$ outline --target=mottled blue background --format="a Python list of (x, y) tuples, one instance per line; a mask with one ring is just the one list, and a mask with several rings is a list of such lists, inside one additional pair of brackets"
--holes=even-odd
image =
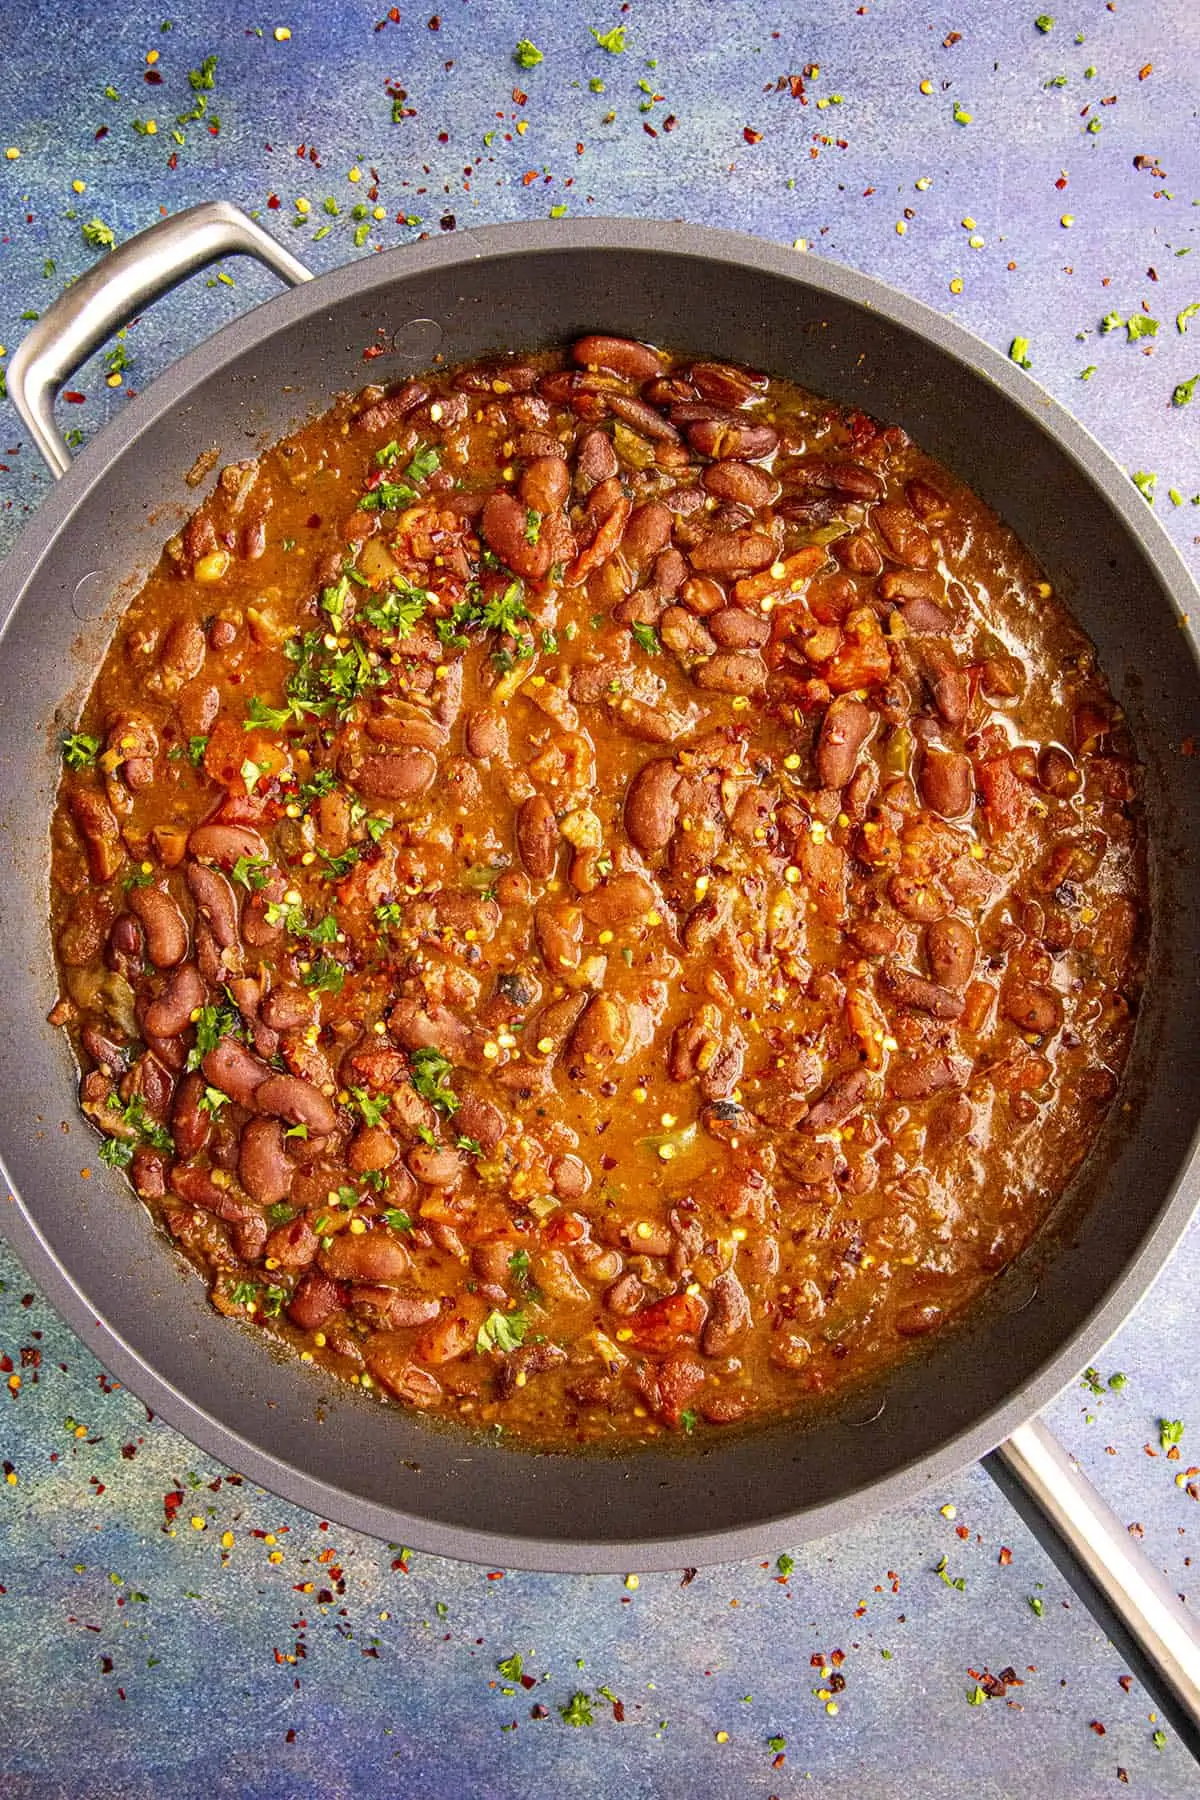
[[(192, 201), (225, 196), (259, 215), (316, 270), (439, 231), (501, 220), (625, 212), (742, 227), (867, 269), (950, 313), (1002, 348), (1028, 337), (1033, 376), (1071, 407), (1128, 469), (1157, 473), (1156, 510), (1197, 571), (1200, 410), (1172, 407), (1172, 388), (1200, 372), (1200, 314), (1184, 336), (1174, 318), (1200, 296), (1199, 213), (1200, 10), (1194, 0), (1074, 0), (1040, 33), (1035, 9), (998, 0), (754, 5), (518, 6), (447, 0), (437, 28), (406, 3), (382, 30), (367, 0), (279, 0), (269, 16), (198, 0), (164, 32), (160, 11), (29, 0), (7, 8), (0, 91), (0, 193), (0, 339), (10, 353), (34, 313), (92, 260), (80, 223), (99, 216), (121, 238)], [(1094, 1796), (1117, 1789), (1174, 1800), (1200, 1786), (1173, 1738), (1157, 1749), (1150, 1703), (1046, 1558), (979, 1470), (964, 1471), (932, 1506), (908, 1509), (798, 1552), (787, 1582), (757, 1563), (640, 1580), (505, 1575), (387, 1549), (231, 1480), (109, 1382), (0, 1247), (0, 1348), (22, 1380), (0, 1395), (0, 1692), (0, 1794), (16, 1798), (405, 1796), (820, 1797)], [(1099, 1401), (1078, 1387), (1052, 1407), (1052, 1422), (1182, 1590), (1189, 1586), (1194, 1503), (1175, 1475), (1200, 1456), (1194, 1325), (1198, 1230), (1102, 1360), (1129, 1384)], [(239, 262), (229, 284), (202, 277), (135, 325), (122, 386), (108, 387), (100, 358), (81, 372), (63, 422), (88, 436), (173, 357), (273, 289), (270, 276)], [(0, 551), (48, 487), (11, 410), (0, 404)], [(1149, 1456), (1160, 1416), (1189, 1419), (1182, 1463)], [(186, 72), (218, 56), (206, 118), (175, 125), (195, 100)], [(1156, 337), (1098, 334), (1102, 316), (1143, 311), (1162, 322)], [(976, 1671), (1009, 1667), (1024, 1685), (972, 1707)], [(517, 1649), (538, 1687), (509, 1692), (495, 1664)], [(833, 1716), (813, 1655), (845, 1651)], [(557, 1711), (579, 1689), (593, 1696), (594, 1726), (570, 1728)], [(625, 23), (627, 50), (609, 56), (588, 32)], [(804, 106), (776, 82), (815, 63)], [(510, 52), (528, 34), (546, 60), (521, 72)], [(391, 82), (413, 115), (392, 122)], [(184, 1495), (168, 1527), (163, 1496)]]

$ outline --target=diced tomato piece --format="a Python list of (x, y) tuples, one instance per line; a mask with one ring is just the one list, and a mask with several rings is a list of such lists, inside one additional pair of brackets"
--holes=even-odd
[(1033, 801), (1031, 791), (1016, 773), (1008, 756), (1001, 756), (977, 765), (976, 773), (991, 828), (998, 836), (1024, 823)]

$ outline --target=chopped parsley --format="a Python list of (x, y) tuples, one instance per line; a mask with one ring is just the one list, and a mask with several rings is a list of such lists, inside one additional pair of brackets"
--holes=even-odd
[(512, 1253), (508, 1259), (508, 1268), (518, 1286), (525, 1291), (529, 1290), (531, 1269), (529, 1253), (523, 1247)]
[(158, 1149), (172, 1153), (175, 1147), (173, 1137), (169, 1131), (146, 1114), (142, 1097), (135, 1094), (127, 1104), (122, 1105), (115, 1093), (109, 1096), (108, 1107), (115, 1112), (123, 1125), (140, 1136), (143, 1141)]
[(190, 70), (188, 74), (189, 84), (194, 91), (211, 90), (214, 86), (214, 78), (218, 60), (216, 53), (206, 56), (199, 68)]
[(208, 735), (195, 735), (188, 738), (186, 755), (194, 767), (199, 767), (203, 761), (209, 740)]
[(1041, 1617), (1044, 1616), (1044, 1604), (1041, 1598), (1036, 1595), (1028, 1596), (1028, 1603), (1035, 1616)]
[(336, 777), (331, 769), (318, 769), (310, 781), (301, 785), (299, 791), (301, 797), (309, 800), (323, 797), (331, 793), (337, 785)]
[(441, 1052), (432, 1047), (420, 1047), (409, 1053), (411, 1083), (418, 1094), (432, 1104), (449, 1119), (458, 1111), (460, 1101), (448, 1085), (452, 1064)]
[(214, 1117), (218, 1117), (221, 1108), (229, 1103), (229, 1096), (219, 1089), (211, 1085), (207, 1085), (199, 1102), (199, 1107)]
[(529, 69), (538, 65), (544, 60), (543, 54), (530, 39), (520, 39), (513, 52), (513, 59), (521, 69)]
[(661, 648), (660, 641), (656, 630), (650, 625), (643, 623), (634, 623), (631, 628), (634, 639), (642, 650), (652, 655), (659, 655)]
[(523, 1674), (524, 1665), (521, 1653), (515, 1652), (500, 1661), (496, 1664), (497, 1673), (512, 1684), (520, 1681)]
[(388, 1098), (375, 1099), (362, 1087), (352, 1087), (349, 1091), (365, 1123), (372, 1128), (381, 1124), (388, 1110), (389, 1102)]
[(384, 594), (376, 604), (363, 609), (363, 616), (367, 622), (386, 634), (399, 638), (408, 637), (433, 601), (433, 593), (408, 581), (402, 574), (392, 577), (393, 592)]
[(200, 1067), (204, 1057), (226, 1036), (242, 1037), (242, 1029), (239, 1015), (229, 1003), (221, 1003), (203, 1005), (195, 1021), (195, 1044), (188, 1057), (186, 1067), (187, 1071), (194, 1071)]
[(1096, 365), (1090, 365), (1080, 372), (1079, 379), (1083, 381), (1088, 381), (1097, 371)]
[(1177, 331), (1181, 334), (1186, 334), (1189, 320), (1200, 311), (1200, 302), (1194, 302), (1182, 309), (1176, 316)]
[(115, 243), (115, 235), (111, 227), (98, 217), (94, 217), (81, 225), (81, 232), (85, 242), (91, 248), (112, 248)]
[(1047, 34), (1053, 29), (1055, 22), (1053, 15), (1043, 14), (1037, 16), (1034, 22), (1037, 29), (1043, 34)]
[(398, 902), (389, 902), (376, 906), (374, 916), (376, 923), (385, 931), (403, 925), (403, 909)]
[(260, 891), (265, 886), (268, 876), (269, 864), (265, 859), (243, 856), (238, 857), (230, 871), (231, 880), (243, 886), (249, 891)]
[(577, 1690), (566, 1705), (560, 1706), (559, 1711), (565, 1723), (573, 1727), (591, 1726), (594, 1722), (590, 1699), (587, 1693)]
[(94, 764), (101, 747), (101, 739), (85, 733), (77, 732), (65, 736), (62, 741), (62, 757), (67, 768), (74, 770), (90, 767)]
[(1128, 341), (1136, 341), (1144, 337), (1152, 337), (1157, 335), (1160, 322), (1143, 314), (1134, 314), (1126, 322)]
[(940, 1578), (944, 1584), (961, 1592), (965, 1591), (966, 1585), (965, 1579), (961, 1576), (951, 1577), (948, 1571), (947, 1559), (944, 1555), (940, 1560), (934, 1571)]
[(411, 1217), (404, 1209), (396, 1208), (389, 1208), (384, 1211), (382, 1215), (386, 1224), (394, 1230), (403, 1233), (410, 1233), (413, 1229), (413, 1223)]
[(613, 55), (622, 54), (625, 50), (626, 26), (617, 26), (604, 33), (593, 27), (588, 27), (598, 47)]
[(101, 1145), (99, 1152), (100, 1160), (110, 1167), (127, 1168), (132, 1159), (133, 1147), (130, 1143), (117, 1138), (106, 1138)]
[(256, 1305), (259, 1291), (255, 1283), (248, 1281), (239, 1281), (232, 1286), (229, 1293), (229, 1297), (232, 1303), (251, 1309)]
[(786, 1579), (793, 1571), (795, 1566), (793, 1557), (787, 1553), (782, 1553), (777, 1560), (776, 1567), (780, 1575)]
[(1123, 327), (1126, 322), (1119, 314), (1113, 311), (1103, 317), (1100, 327), (1101, 333), (1106, 335)]
[(306, 974), (302, 976), (303, 984), (312, 991), (336, 994), (340, 993), (344, 984), (346, 969), (344, 964), (322, 952), (315, 960)]
[(1161, 1419), (1159, 1423), (1160, 1437), (1160, 1445), (1165, 1450), (1180, 1444), (1184, 1431), (1184, 1423), (1180, 1420), (1171, 1420)]
[(360, 847), (352, 845), (337, 856), (318, 849), (317, 853), (325, 866), (324, 870), (325, 878), (334, 881), (342, 880), (358, 862), (362, 852)]
[(523, 532), (524, 541), (531, 545), (535, 545), (539, 542), (542, 528), (542, 514), (534, 509), (527, 507), (525, 524)]
[(266, 1316), (273, 1317), (278, 1316), (284, 1303), (289, 1298), (288, 1289), (271, 1284), (264, 1288), (259, 1296)]
[(1015, 336), (1012, 341), (1008, 353), (1010, 360), (1023, 369), (1029, 369), (1032, 365), (1028, 352), (1030, 347), (1029, 340), (1022, 336)]
[(1137, 471), (1132, 473), (1131, 478), (1134, 484), (1142, 494), (1149, 504), (1154, 505), (1154, 492), (1157, 480), (1157, 474), (1152, 472)]
[(680, 1423), (686, 1435), (691, 1435), (694, 1431), (699, 1418), (693, 1409), (684, 1409), (680, 1415)]
[(1177, 384), (1173, 391), (1173, 404), (1177, 407), (1181, 407), (1191, 404), (1197, 384), (1200, 380), (1200, 374), (1188, 380)]
[(519, 1311), (509, 1313), (493, 1310), (479, 1327), (476, 1342), (476, 1350), (482, 1354), (492, 1350), (508, 1353), (518, 1348), (522, 1343), (529, 1326), (528, 1316)]

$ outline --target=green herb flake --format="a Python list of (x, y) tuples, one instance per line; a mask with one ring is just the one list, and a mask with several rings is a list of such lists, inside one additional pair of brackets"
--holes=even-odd
[(524, 1670), (523, 1657), (520, 1652), (515, 1652), (497, 1662), (496, 1670), (505, 1680), (515, 1684), (520, 1681)]
[(636, 642), (642, 650), (651, 655), (658, 655), (662, 649), (657, 632), (652, 626), (642, 623), (633, 623), (632, 628), (632, 634)]
[(1127, 321), (1126, 327), (1129, 341), (1136, 341), (1144, 337), (1151, 337), (1156, 336), (1159, 328), (1159, 321), (1144, 314), (1138, 313), (1131, 316)]
[(1055, 23), (1053, 15), (1043, 14), (1036, 17), (1034, 23), (1039, 32), (1046, 34), (1050, 33), (1054, 27)]
[(786, 1579), (790, 1576), (795, 1566), (794, 1559), (789, 1553), (783, 1553), (777, 1558), (776, 1567), (778, 1573)]
[(127, 1168), (132, 1159), (133, 1145), (118, 1138), (106, 1138), (102, 1144), (98, 1153), (101, 1161), (110, 1167)]
[(1122, 1372), (1116, 1372), (1109, 1377), (1107, 1385), (1109, 1389), (1115, 1392), (1119, 1392), (1128, 1386), (1128, 1376)]
[(1080, 372), (1079, 379), (1083, 381), (1089, 381), (1097, 371), (1096, 365), (1090, 365)]
[(934, 1571), (945, 1585), (961, 1592), (965, 1590), (966, 1586), (965, 1577), (951, 1577), (948, 1570), (947, 1558), (943, 1555)]
[(513, 59), (521, 69), (531, 69), (544, 61), (543, 54), (531, 40), (524, 38), (517, 43), (513, 52)]
[(597, 28), (588, 27), (598, 47), (615, 56), (624, 52), (626, 48), (626, 26), (617, 26), (602, 34)]
[(529, 1327), (528, 1316), (521, 1312), (504, 1313), (497, 1309), (492, 1311), (480, 1326), (476, 1337), (476, 1349), (481, 1355), (493, 1350), (507, 1353), (519, 1348)]
[(1032, 365), (1028, 352), (1030, 347), (1029, 340), (1022, 336), (1015, 336), (1011, 342), (1008, 353), (1010, 360), (1023, 369), (1028, 370)]
[(441, 1052), (432, 1047), (420, 1047), (409, 1053), (411, 1084), (420, 1096), (428, 1101), (449, 1119), (457, 1112), (460, 1102), (448, 1084), (453, 1065)]
[(684, 1409), (680, 1415), (680, 1424), (685, 1434), (690, 1435), (694, 1432), (698, 1421), (698, 1416), (693, 1409)]
[(1106, 335), (1122, 328), (1126, 322), (1116, 311), (1108, 313), (1101, 321), (1100, 328), (1101, 333)]
[(1157, 480), (1157, 474), (1153, 472), (1137, 471), (1132, 473), (1131, 479), (1148, 503), (1154, 505), (1154, 492)]
[(1192, 402), (1197, 384), (1200, 380), (1200, 374), (1175, 386), (1172, 397), (1173, 405), (1177, 407), (1182, 407), (1188, 405)]
[(979, 1706), (985, 1703), (987, 1695), (984, 1689), (977, 1684), (972, 1691), (968, 1691), (966, 1696), (968, 1703), (973, 1706)]
[(568, 1703), (559, 1707), (560, 1715), (566, 1724), (573, 1727), (591, 1726), (594, 1722), (589, 1695), (582, 1691), (577, 1691), (572, 1696)]
[(1165, 1450), (1180, 1444), (1184, 1431), (1184, 1423), (1180, 1420), (1173, 1420), (1159, 1419), (1160, 1445)]
[(62, 741), (62, 758), (67, 769), (75, 770), (92, 767), (101, 748), (101, 739), (84, 733), (73, 733), (65, 736)]
[(1186, 334), (1190, 319), (1200, 312), (1200, 302), (1194, 302), (1182, 309), (1176, 316), (1177, 331), (1181, 334)]
[(322, 953), (312, 964), (307, 973), (302, 975), (303, 984), (312, 992), (328, 992), (335, 995), (340, 993), (344, 984), (346, 969), (340, 961)]
[(199, 68), (190, 70), (188, 74), (188, 80), (191, 87), (194, 91), (211, 90), (214, 86), (214, 80), (218, 59), (215, 53), (206, 57)]
[(81, 225), (81, 233), (86, 244), (91, 248), (112, 248), (115, 244), (115, 235), (111, 227), (98, 217), (94, 217)]
[(366, 1125), (373, 1128), (381, 1125), (386, 1115), (390, 1103), (387, 1097), (379, 1099), (373, 1097), (362, 1087), (351, 1087), (349, 1092)]
[(229, 1096), (219, 1089), (210, 1085), (205, 1087), (203, 1095), (199, 1102), (199, 1106), (214, 1118), (219, 1116), (220, 1110), (223, 1106), (229, 1104)]
[(973, 122), (973, 114), (960, 103), (956, 103), (952, 115), (954, 122), (963, 125), (968, 125)]
[(1165, 1732), (1160, 1729), (1156, 1729), (1152, 1735), (1152, 1743), (1155, 1749), (1161, 1754), (1165, 1749), (1167, 1744), (1167, 1738)]
[(242, 1030), (240, 1017), (231, 1005), (225, 1002), (216, 1004), (207, 1004), (201, 1008), (195, 1022), (195, 1044), (188, 1057), (186, 1067), (187, 1071), (194, 1071), (200, 1067), (204, 1057), (226, 1036), (242, 1037)]
[(386, 1224), (393, 1230), (403, 1233), (411, 1233), (414, 1229), (412, 1218), (405, 1209), (395, 1208), (384, 1209), (382, 1216)]
[(1028, 1603), (1035, 1616), (1042, 1617), (1044, 1614), (1044, 1604), (1041, 1598), (1036, 1595), (1028, 1596)]

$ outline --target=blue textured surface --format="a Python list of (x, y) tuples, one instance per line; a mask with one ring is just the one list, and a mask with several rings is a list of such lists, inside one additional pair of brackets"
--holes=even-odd
[[(552, 14), (449, 0), (436, 31), (406, 4), (396, 25), (358, 0), (288, 0), (268, 19), (198, 0), (164, 33), (159, 12), (30, 2), (10, 12), (0, 87), (0, 164), (0, 339), (11, 351), (34, 312), (93, 259), (79, 227), (101, 217), (121, 239), (166, 211), (219, 195), (253, 210), (316, 269), (455, 226), (569, 213), (632, 213), (738, 226), (857, 265), (951, 313), (1001, 347), (1026, 336), (1034, 374), (1130, 469), (1157, 473), (1156, 508), (1197, 572), (1200, 410), (1172, 406), (1172, 389), (1200, 371), (1200, 313), (1186, 336), (1174, 321), (1200, 295), (1199, 212), (1200, 13), (1193, 0), (1077, 1), (1043, 34), (1028, 9), (993, 0), (955, 7), (900, 0), (809, 7), (557, 5)], [(22, 1381), (0, 1404), (0, 1717), (0, 1793), (7, 1797), (218, 1796), (622, 1796), (1008, 1796), (1033, 1787), (1048, 1800), (1128, 1789), (1165, 1800), (1200, 1791), (1193, 1766), (1171, 1737), (1157, 1749), (1148, 1700), (1032, 1539), (979, 1470), (964, 1471), (934, 1506), (908, 1509), (799, 1552), (789, 1580), (756, 1563), (701, 1571), (693, 1581), (505, 1575), (389, 1550), (236, 1483), (111, 1385), (0, 1248), (0, 1349)], [(1129, 1384), (1099, 1400), (1077, 1388), (1052, 1407), (1052, 1422), (1181, 1589), (1189, 1586), (1194, 1501), (1180, 1484), (1199, 1426), (1188, 1425), (1181, 1462), (1149, 1457), (1160, 1417), (1188, 1419), (1196, 1398), (1194, 1304), (1200, 1234), (1197, 1228), (1102, 1362)], [(272, 290), (269, 276), (238, 263), (231, 286), (202, 279), (140, 320), (125, 343), (133, 365), (114, 389), (99, 358), (80, 373), (63, 422), (89, 435), (175, 355)], [(9, 408), (0, 407), (0, 551), (48, 486)], [(197, 100), (186, 72), (218, 55), (206, 118), (175, 125)], [(977, 1672), (1012, 1668), (1024, 1684), (972, 1707)], [(1157, 336), (1098, 331), (1105, 313), (1159, 319)], [(557, 1711), (579, 1689), (593, 1696), (595, 1725), (571, 1729)], [(539, 1685), (510, 1693), (495, 1664), (516, 1650)], [(611, 56), (588, 33), (624, 22), (628, 48)], [(844, 1650), (833, 1715), (819, 1662)], [(523, 72), (510, 52), (528, 34), (546, 60)], [(778, 78), (815, 66), (802, 104)], [(414, 113), (392, 123), (391, 82)], [(163, 1496), (183, 1495), (168, 1527)], [(150, 50), (162, 84), (144, 82)]]

